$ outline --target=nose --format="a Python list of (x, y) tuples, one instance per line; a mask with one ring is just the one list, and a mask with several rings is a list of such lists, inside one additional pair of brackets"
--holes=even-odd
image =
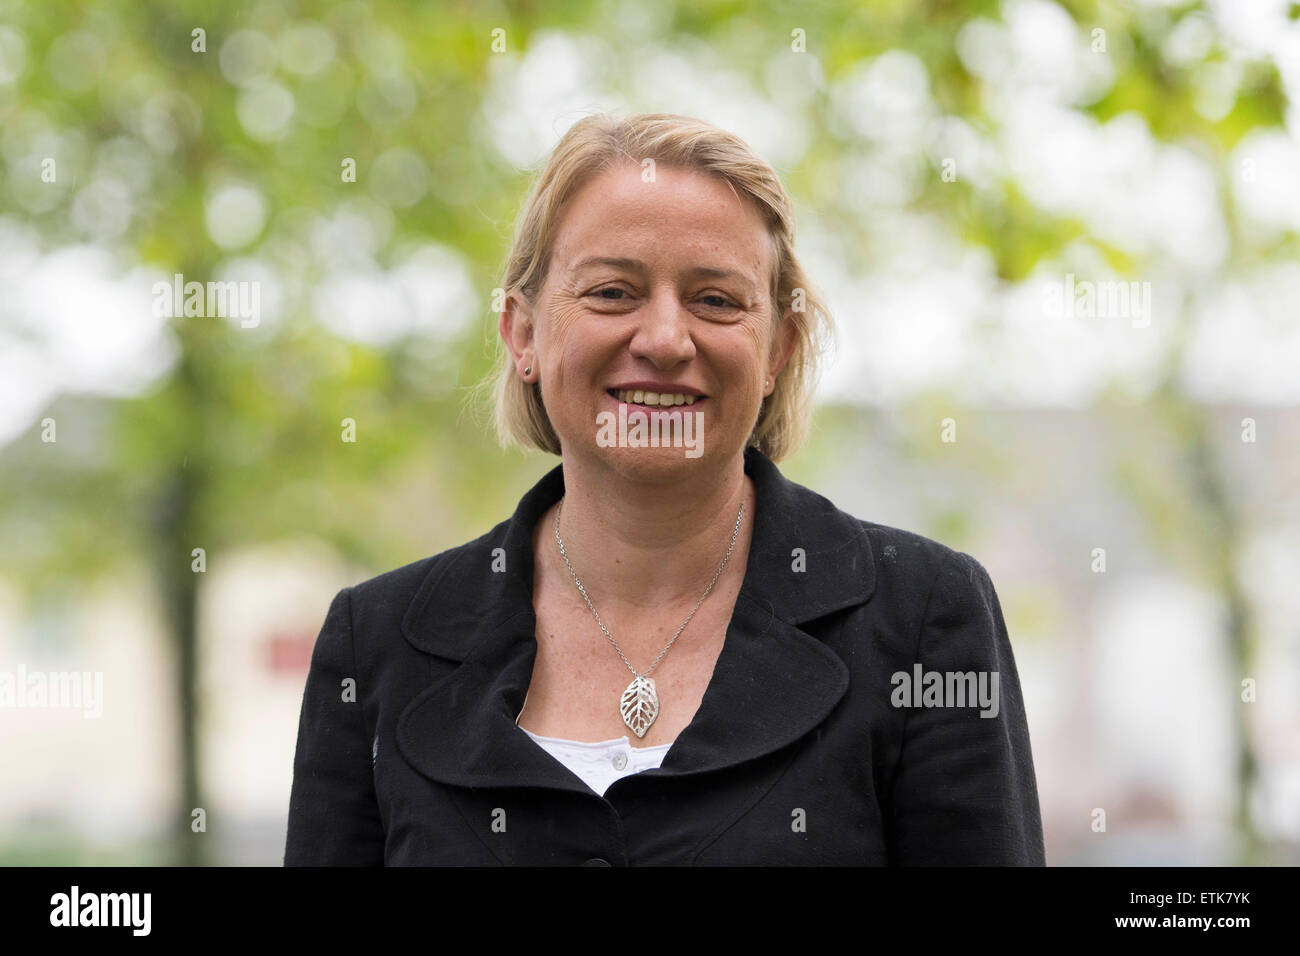
[(637, 314), (637, 329), (628, 349), (634, 357), (648, 360), (658, 368), (669, 369), (694, 357), (696, 352), (690, 329), (692, 315), (672, 290), (658, 290), (653, 293), (650, 301)]

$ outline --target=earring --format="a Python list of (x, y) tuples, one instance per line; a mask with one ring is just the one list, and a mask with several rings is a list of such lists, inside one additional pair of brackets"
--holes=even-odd
[(531, 365), (525, 367), (523, 374), (526, 376), (530, 375), (532, 370)]

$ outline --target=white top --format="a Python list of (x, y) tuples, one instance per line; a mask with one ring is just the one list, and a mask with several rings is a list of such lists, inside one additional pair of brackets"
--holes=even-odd
[(614, 781), (623, 777), (660, 766), (672, 743), (643, 747), (630, 746), (628, 736), (597, 742), (587, 742), (541, 736), (520, 727), (531, 738), (578, 777), (584, 780), (593, 791), (602, 796)]

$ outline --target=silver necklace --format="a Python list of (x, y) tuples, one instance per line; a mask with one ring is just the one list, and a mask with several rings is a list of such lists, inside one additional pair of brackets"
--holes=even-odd
[(562, 557), (577, 587), (603, 632), (635, 677), (620, 697), (620, 713), (625, 723), (639, 739), (643, 737), (659, 714), (659, 701), (655, 685), (650, 676), (707, 597), (726, 565), (732, 552), (743, 515), (743, 499), (740, 506), (729, 546), (721, 564), (698, 602), (653, 663), (644, 674), (638, 672), (628, 660), (600, 618), (588, 594), (568, 558), (559, 530), (559, 522), (563, 501), (562, 497), (557, 508), (554, 523), (554, 533)]

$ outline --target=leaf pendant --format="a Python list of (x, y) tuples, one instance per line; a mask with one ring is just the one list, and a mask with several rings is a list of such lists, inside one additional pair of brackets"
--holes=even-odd
[(628, 686), (621, 696), (620, 711), (625, 723), (638, 738), (642, 738), (656, 718), (659, 710), (659, 703), (654, 682), (650, 677), (637, 676)]

